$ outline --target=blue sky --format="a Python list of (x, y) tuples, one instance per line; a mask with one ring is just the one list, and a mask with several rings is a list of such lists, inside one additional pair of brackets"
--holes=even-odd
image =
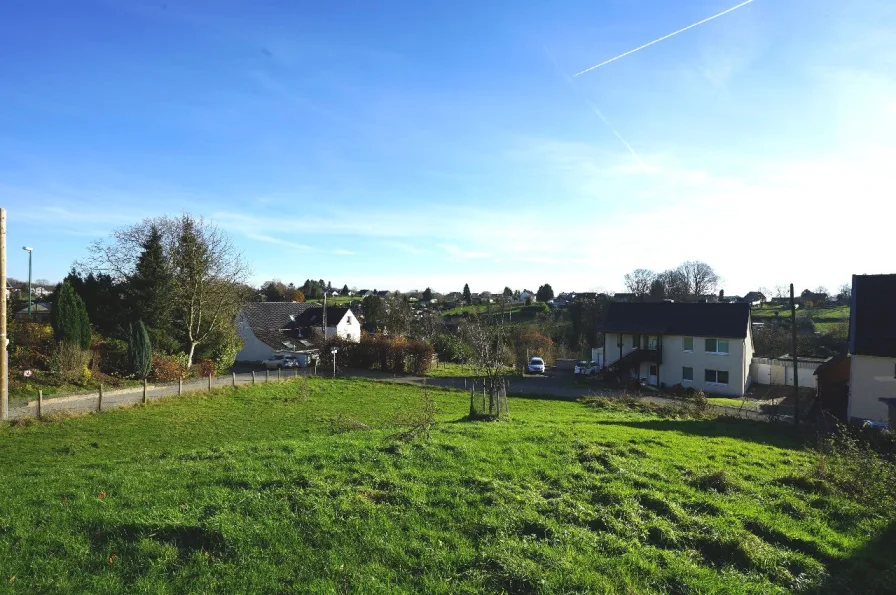
[(253, 266), (253, 280), (323, 278), (365, 288), (458, 290), (468, 281), (473, 291), (505, 287), (623, 290), (622, 275), (635, 268), (666, 269), (688, 259), (705, 260), (720, 272), (728, 295), (788, 283), (835, 288), (855, 273), (896, 272), (892, 235), (896, 204), (896, 3), (886, 0), (758, 0), (725, 16), (576, 78), (579, 71), (733, 6), (733, 0), (637, 0), (542, 2), (244, 2), (196, 0), (39, 0), (4, 4), (0, 11), (0, 199), (8, 213), (9, 276), (27, 276), (26, 244), (34, 247), (35, 277), (60, 279), (93, 239), (144, 217), (187, 210), (225, 227)]

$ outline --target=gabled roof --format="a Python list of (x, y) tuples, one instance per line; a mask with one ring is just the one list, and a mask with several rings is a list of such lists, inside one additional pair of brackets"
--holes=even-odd
[(856, 355), (887, 357), (896, 357), (896, 309), (894, 309), (894, 295), (896, 295), (896, 274), (888, 275), (854, 275), (851, 303), (849, 353)]
[[(294, 318), (296, 319), (288, 324), (286, 328), (293, 329), (298, 329), (310, 327), (321, 326), (323, 322), (323, 307), (316, 307), (307, 309)], [(327, 322), (328, 327), (333, 327), (341, 320), (350, 309), (346, 307), (337, 307), (329, 306), (326, 308)]]
[(745, 303), (730, 304), (726, 303), (610, 302), (604, 322), (599, 329), (603, 332), (735, 338), (746, 338), (750, 317), (750, 305)]
[(765, 296), (760, 292), (755, 291), (751, 291), (745, 295), (742, 299), (747, 302), (751, 303), (757, 301), (764, 300)]
[(320, 309), (319, 305), (315, 304), (288, 302), (260, 302), (245, 304), (241, 314), (245, 319), (256, 337), (267, 345), (276, 349), (283, 349), (285, 344), (296, 341), (294, 333), (284, 332), (296, 317), (300, 316), (304, 312), (310, 309)]

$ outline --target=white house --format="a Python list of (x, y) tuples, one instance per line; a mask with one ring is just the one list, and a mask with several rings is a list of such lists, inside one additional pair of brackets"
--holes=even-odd
[(896, 425), (896, 311), (894, 307), (896, 300), (896, 274), (884, 275), (854, 275), (852, 285), (849, 346), (850, 367), (847, 418), (853, 420), (869, 420), (886, 423), (892, 428)]
[(536, 294), (532, 292), (526, 291), (528, 290), (524, 290), (520, 292), (519, 299), (520, 302), (526, 302), (530, 297), (532, 302), (537, 302)]
[(647, 385), (667, 388), (679, 384), (713, 394), (743, 396), (751, 384), (750, 365), (753, 355), (750, 304), (646, 302), (610, 302), (605, 320), (600, 329), (604, 334), (604, 365), (611, 370), (618, 370), (623, 379), (643, 379)]
[[(323, 334), (323, 308), (318, 304), (287, 302), (263, 302), (247, 304), (236, 318), (237, 333), (244, 341), (243, 347), (236, 357), (236, 361), (262, 361), (267, 359), (277, 351), (289, 351), (302, 350), (311, 346), (311, 340)], [(335, 336), (351, 341), (360, 342), (361, 325), (349, 308), (343, 307), (327, 307), (326, 335), (329, 339)]]

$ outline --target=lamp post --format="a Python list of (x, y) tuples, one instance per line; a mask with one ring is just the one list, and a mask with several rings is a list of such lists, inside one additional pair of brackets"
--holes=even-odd
[(332, 346), (330, 351), (333, 357), (333, 377), (337, 376), (336, 375), (336, 355), (338, 351), (338, 348), (334, 346), (333, 348)]
[(22, 247), (24, 251), (28, 252), (29, 256), (28, 286), (28, 315), (30, 321), (32, 312), (32, 258), (33, 248), (25, 246)]

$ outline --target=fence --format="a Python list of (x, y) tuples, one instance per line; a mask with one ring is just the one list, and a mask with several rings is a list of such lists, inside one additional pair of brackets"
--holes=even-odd
[(100, 385), (97, 391), (70, 395), (55, 395), (48, 399), (43, 398), (43, 391), (39, 391), (34, 400), (10, 409), (9, 416), (12, 419), (30, 416), (41, 417), (52, 412), (71, 411), (76, 412), (101, 411), (138, 403), (143, 403), (163, 397), (194, 393), (226, 387), (234, 387), (273, 382), (280, 382), (303, 376), (313, 375), (313, 369), (294, 369), (256, 371), (191, 379), (162, 384), (151, 384), (145, 383), (141, 386), (109, 391)]
[[(753, 358), (750, 367), (750, 373), (752, 381), (758, 384), (778, 386), (793, 386), (793, 361), (768, 358)], [(813, 373), (819, 367), (819, 362), (803, 361), (798, 360), (797, 365), (798, 386), (808, 388), (816, 388), (816, 378)]]

